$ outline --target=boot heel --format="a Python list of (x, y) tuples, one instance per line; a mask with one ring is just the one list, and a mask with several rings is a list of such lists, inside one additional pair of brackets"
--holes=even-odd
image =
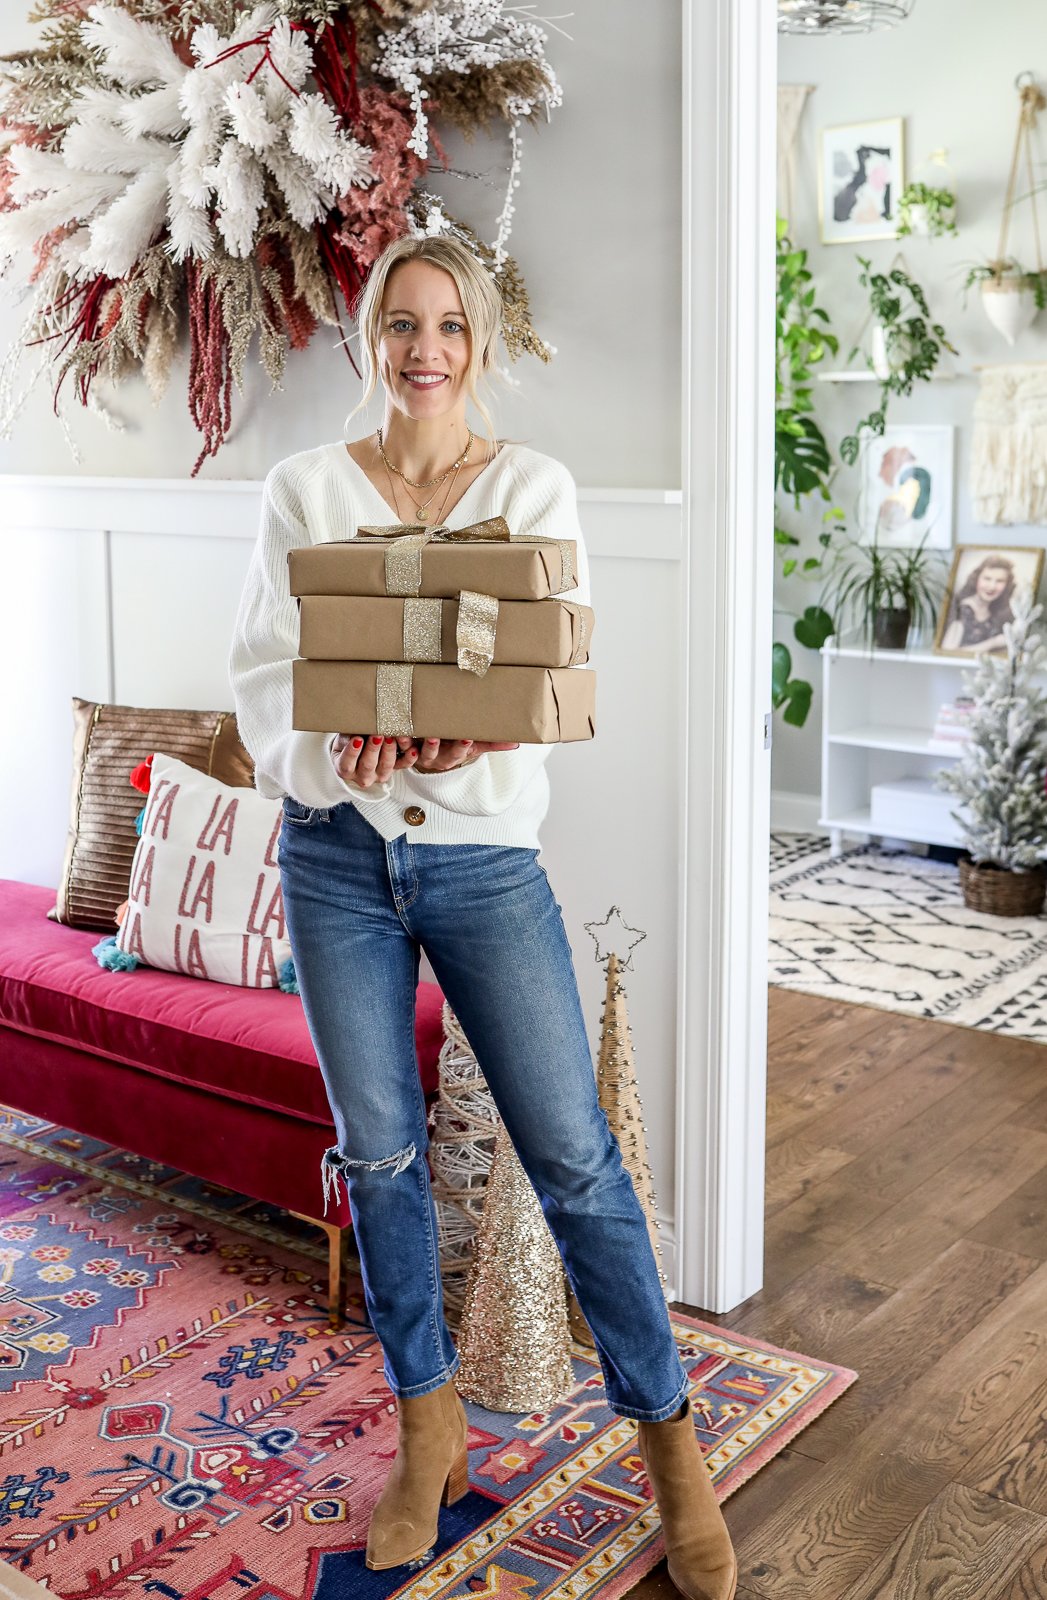
[(444, 1485), (441, 1497), (441, 1504), (445, 1506), (453, 1504), (468, 1492), (468, 1449), (464, 1448), (452, 1466)]

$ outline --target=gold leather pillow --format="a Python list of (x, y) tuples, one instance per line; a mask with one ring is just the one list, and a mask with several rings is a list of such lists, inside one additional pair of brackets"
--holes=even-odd
[(145, 795), (130, 784), (130, 771), (155, 751), (161, 751), (232, 786), (253, 787), (254, 763), (239, 738), (233, 712), (143, 708), (97, 703), (73, 697), (74, 733), (72, 787), (67, 844), (56, 904), (48, 918), (72, 926), (112, 932), (116, 925), (116, 909), (127, 899), (132, 861), (138, 841), (135, 820), (145, 803)]

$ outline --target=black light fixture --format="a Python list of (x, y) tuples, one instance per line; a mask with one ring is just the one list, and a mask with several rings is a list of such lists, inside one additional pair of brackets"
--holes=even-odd
[(893, 26), (909, 17), (916, 0), (778, 0), (778, 32), (785, 34), (813, 36), (826, 33), (864, 33)]

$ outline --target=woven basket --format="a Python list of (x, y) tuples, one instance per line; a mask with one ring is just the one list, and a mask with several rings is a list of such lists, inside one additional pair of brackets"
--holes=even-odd
[(1042, 911), (1047, 890), (1047, 868), (1039, 867), (1023, 872), (1010, 871), (989, 865), (976, 865), (967, 854), (959, 857), (959, 871), (965, 906), (976, 911), (999, 916), (1036, 916)]

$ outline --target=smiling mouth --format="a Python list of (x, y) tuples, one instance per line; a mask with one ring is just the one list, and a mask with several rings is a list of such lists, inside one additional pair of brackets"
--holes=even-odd
[(408, 372), (404, 371), (402, 375), (406, 381), (416, 388), (432, 388), (440, 386), (443, 382), (448, 381), (448, 374), (427, 374)]

